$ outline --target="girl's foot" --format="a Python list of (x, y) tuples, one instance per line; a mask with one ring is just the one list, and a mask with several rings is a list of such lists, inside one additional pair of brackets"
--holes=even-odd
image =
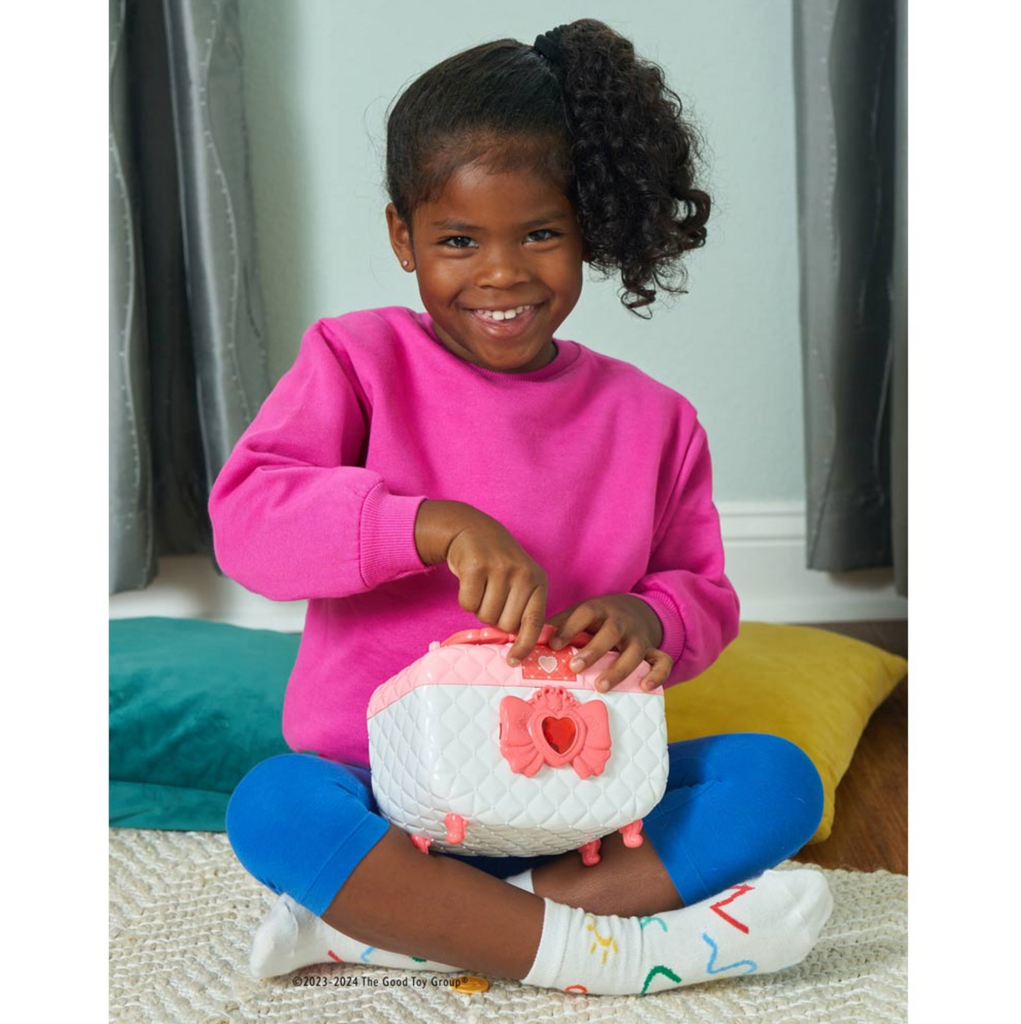
[[(546, 899), (541, 941), (530, 971), (522, 983), (589, 994), (642, 994), (723, 978), (769, 973), (797, 964), (809, 953), (832, 910), (832, 899), (824, 875), (817, 870), (770, 871), (695, 905), (642, 918), (597, 915)], [(344, 935), (286, 896), (282, 896), (255, 935), (250, 969), (258, 977), (281, 975), (315, 963), (341, 962), (451, 973), (461, 968), (374, 948)], [(506, 880), (531, 892), (531, 871)]]
[(522, 983), (594, 994), (642, 994), (723, 978), (773, 972), (797, 964), (809, 953), (832, 910), (832, 899), (824, 875), (817, 870), (767, 871), (756, 878), (692, 906), (647, 917), (600, 916), (546, 899), (542, 938), (532, 967)]
[[(254, 976), (262, 978), (286, 974), (310, 965), (343, 962), (365, 965), (440, 972), (454, 972), (462, 969), (426, 959), (383, 950), (354, 939), (331, 927), (323, 920), (285, 894), (280, 897), (256, 932), (250, 959), (250, 968)], [(505, 881), (531, 893), (531, 869)]]

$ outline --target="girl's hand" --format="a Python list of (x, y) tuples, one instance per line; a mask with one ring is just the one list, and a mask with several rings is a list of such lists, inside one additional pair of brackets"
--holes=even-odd
[(548, 576), (501, 523), (467, 503), (426, 501), (421, 504), (416, 526), (416, 543), (423, 561), (433, 565), (445, 560), (450, 570), (460, 581), (458, 604), (484, 623), (518, 635), (506, 658), (510, 664), (523, 660), (535, 646), (544, 625), (548, 590)]
[(667, 681), (674, 659), (656, 646), (662, 641), (662, 624), (652, 607), (640, 598), (627, 594), (610, 594), (584, 601), (547, 620), (558, 628), (550, 638), (549, 647), (562, 650), (579, 632), (585, 631), (593, 635), (591, 640), (570, 663), (573, 671), (581, 671), (615, 648), (621, 651), (620, 657), (596, 682), (597, 689), (605, 692), (622, 681), (639, 667), (643, 659), (649, 663), (651, 670), (641, 681), (641, 688), (647, 692)]

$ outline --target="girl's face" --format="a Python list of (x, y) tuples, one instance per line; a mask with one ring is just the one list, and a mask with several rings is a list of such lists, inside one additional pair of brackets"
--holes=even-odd
[[(571, 201), (560, 189), (528, 172), (491, 173), (479, 165), (469, 165), (456, 171), (439, 197), (413, 211), (414, 246), (392, 203), (385, 208), (393, 249), (416, 272), (422, 302), (432, 317), (439, 340), (459, 358), (495, 371), (510, 373), (530, 371), (546, 366), (557, 355), (551, 337), (576, 304), (582, 290), (583, 240)], [(513, 311), (526, 306), (512, 319), (496, 320), (480, 311)]]

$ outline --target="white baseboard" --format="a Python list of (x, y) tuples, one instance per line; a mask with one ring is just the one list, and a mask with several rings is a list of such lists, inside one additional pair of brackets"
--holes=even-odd
[[(805, 569), (805, 507), (803, 502), (723, 502), (718, 504), (727, 559), (727, 572), (741, 599), (741, 619), (783, 623), (800, 623), (907, 619), (907, 599), (896, 594), (891, 569), (865, 570), (840, 575)], [(110, 599), (110, 618), (153, 616), (198, 618), (250, 627), (299, 632), (303, 627), (306, 602), (275, 602), (249, 592), (236, 583), (217, 574), (206, 557), (180, 556), (161, 559), (159, 576), (147, 589), (113, 595)]]
[(741, 619), (783, 623), (811, 623), (874, 620), (908, 619), (908, 600), (896, 593), (892, 568), (865, 570), (839, 574), (806, 569), (806, 519), (804, 502), (722, 502), (718, 504), (726, 556), (726, 571), (741, 600)]
[(110, 596), (110, 619), (149, 616), (202, 619), (261, 629), (269, 629), (287, 632), (299, 632), (304, 628), (306, 601), (278, 602), (250, 592), (234, 581), (217, 573), (210, 559), (202, 556), (175, 556), (160, 559), (158, 576), (146, 590), (124, 592)]

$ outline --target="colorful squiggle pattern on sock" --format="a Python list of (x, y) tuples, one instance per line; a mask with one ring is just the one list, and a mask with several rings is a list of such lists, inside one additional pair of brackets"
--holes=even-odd
[(664, 975), (679, 985), (682, 983), (682, 978), (676, 974), (664, 965), (655, 965), (649, 972), (643, 984), (640, 994), (645, 995), (652, 980), (658, 975)]
[(706, 969), (710, 975), (717, 975), (737, 967), (746, 966), (750, 969), (742, 972), (742, 976), (753, 973), (757, 970), (757, 963), (751, 960), (742, 960), (724, 966), (714, 967), (718, 953), (718, 948), (716, 944), (708, 934), (703, 933), (702, 938), (710, 947), (711, 952)]
[(754, 887), (744, 884), (731, 887), (735, 894), (724, 900), (721, 900), (711, 905), (710, 909), (734, 927), (746, 934), (749, 934), (749, 927), (742, 922), (738, 921), (722, 910), (720, 908), (729, 904), (748, 892), (753, 891)]
[(617, 953), (619, 950), (618, 946), (612, 935), (604, 937), (599, 934), (596, 920), (594, 916), (590, 914), (585, 917), (590, 923), (586, 924), (586, 929), (592, 932), (595, 940), (592, 944), (589, 950), (590, 954), (596, 952), (598, 945), (603, 947), (601, 964), (606, 963), (609, 952)]
[(661, 925), (663, 931), (666, 932), (669, 930), (665, 922), (657, 916), (639, 917), (640, 926), (643, 930), (646, 925), (652, 922), (655, 922)]

